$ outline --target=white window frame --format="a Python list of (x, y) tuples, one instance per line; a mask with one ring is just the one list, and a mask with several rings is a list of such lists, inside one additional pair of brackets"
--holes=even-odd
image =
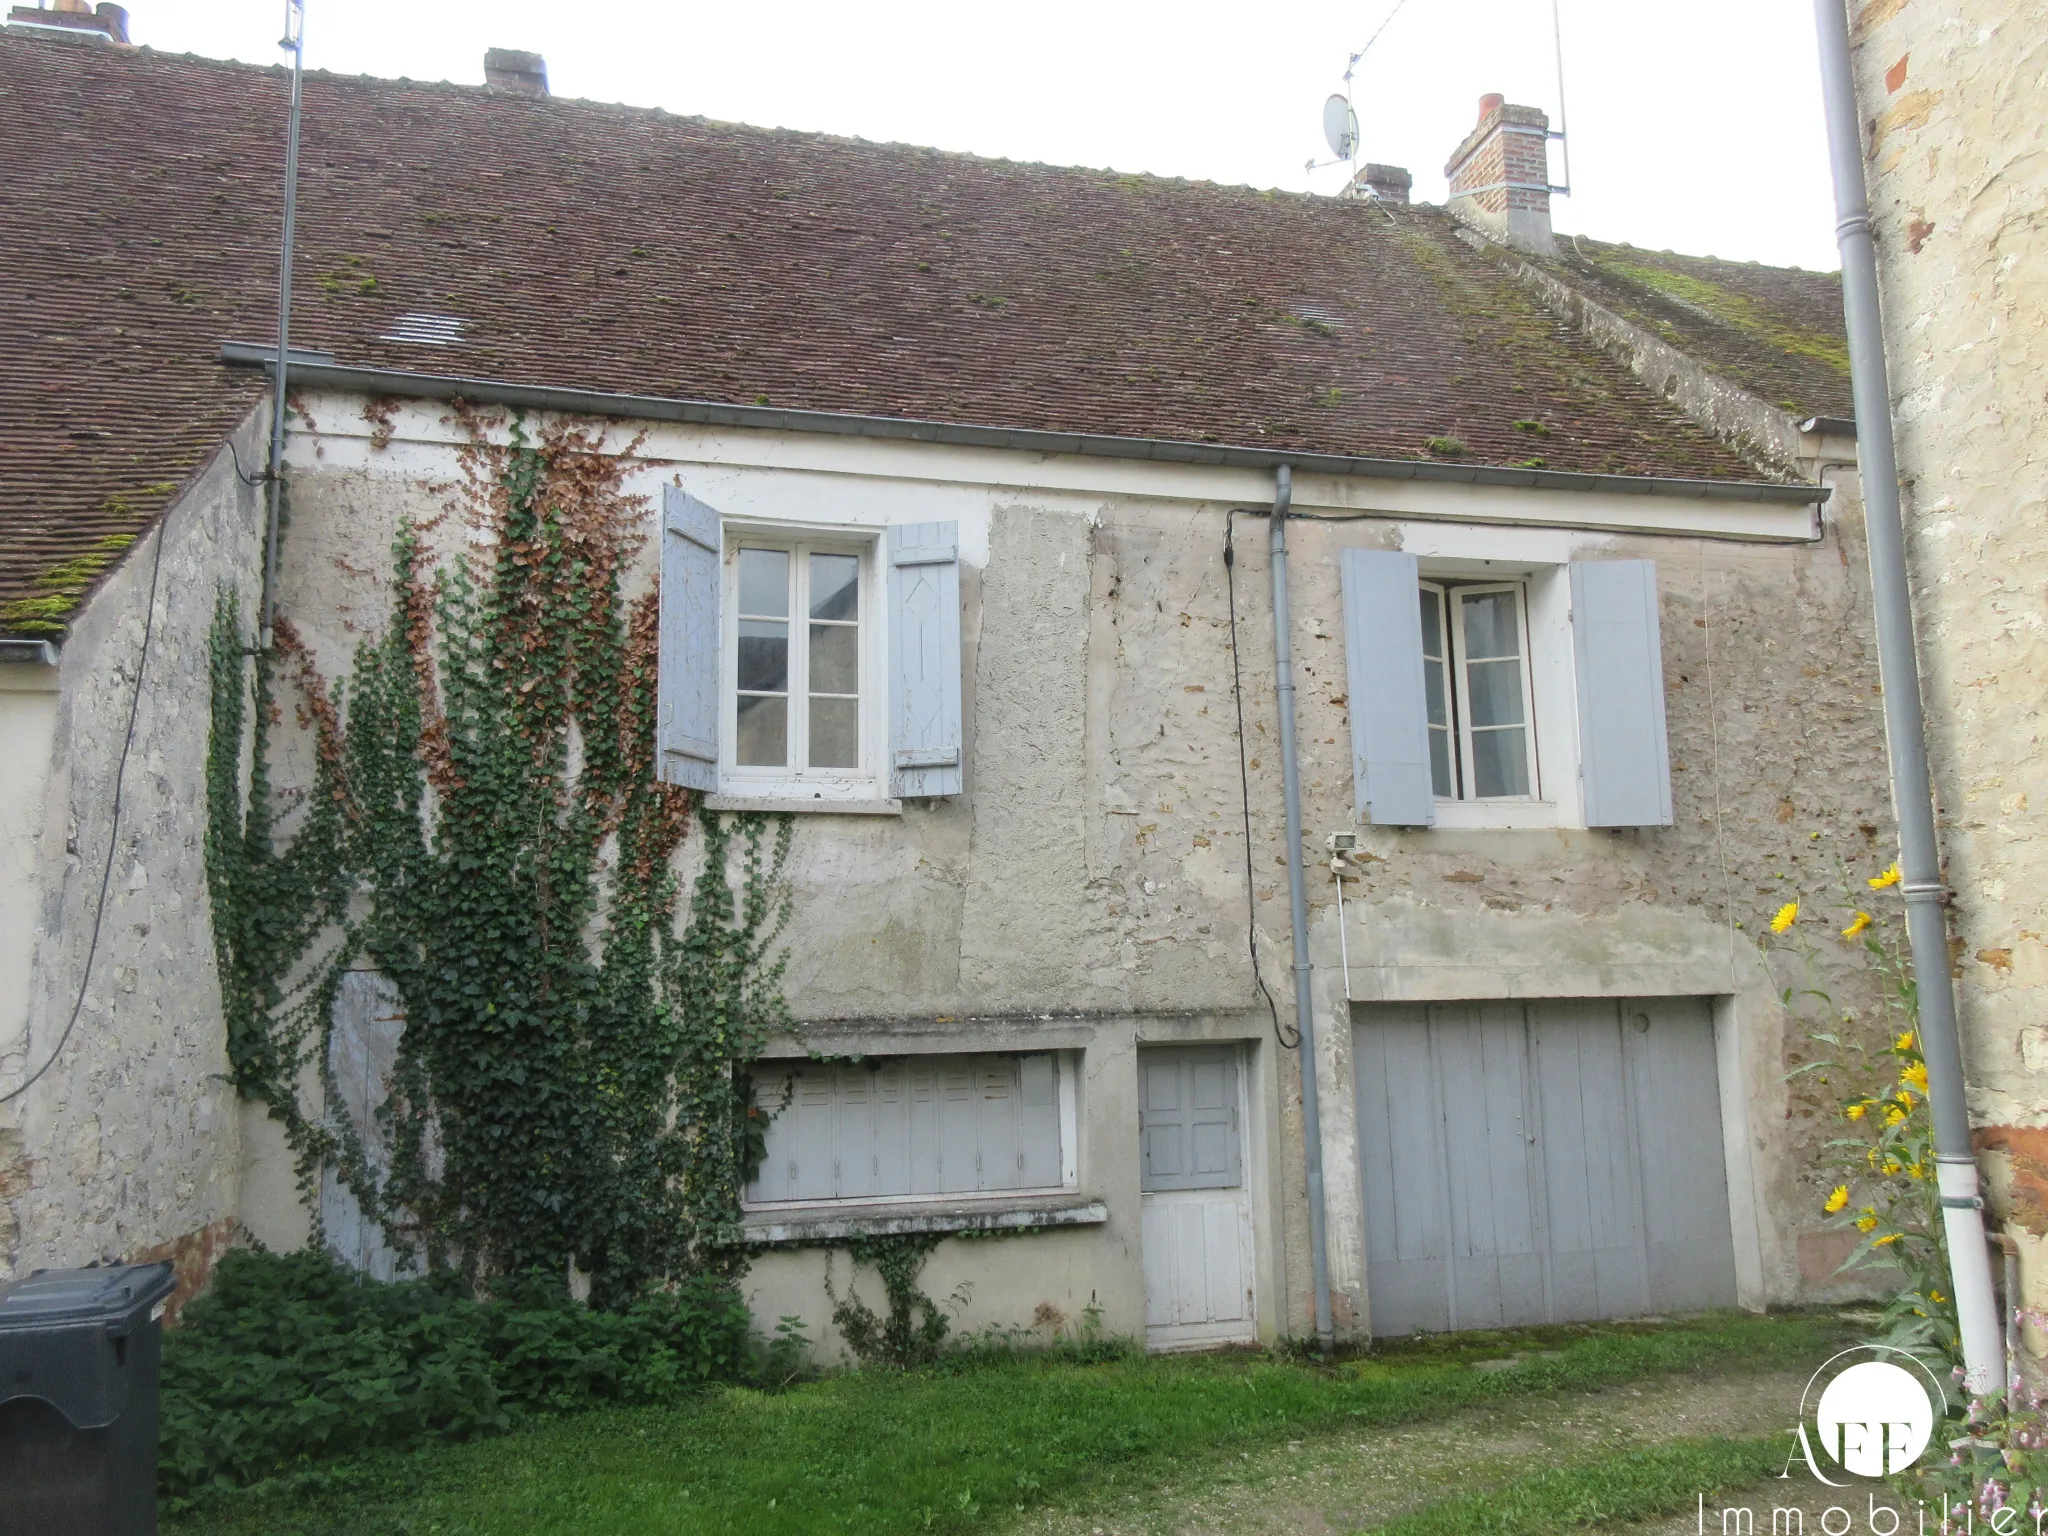
[[(964, 1204), (997, 1202), (1076, 1192), (1080, 1188), (1078, 1090), (1081, 1056), (1076, 1050), (912, 1052), (898, 1059), (906, 1063), (932, 1064), (942, 1072), (947, 1061), (990, 1056), (1050, 1056), (1053, 1062), (1059, 1143), (1060, 1183), (1019, 1188), (938, 1193), (923, 1192), (892, 1195), (860, 1195), (790, 1199), (758, 1199), (743, 1195), (742, 1208), (746, 1211), (779, 1211), (825, 1209), (843, 1206), (954, 1207)], [(810, 1064), (807, 1059), (771, 1060), (756, 1062), (756, 1072), (764, 1078), (780, 1067), (794, 1072)], [(762, 1093), (759, 1105), (765, 1113), (778, 1113), (785, 1107), (778, 1096)]]
[[(1420, 587), (1438, 594), (1441, 622), (1446, 633), (1436, 639), (1445, 648), (1446, 696), (1451, 716), (1453, 796), (1435, 796), (1439, 809), (1447, 805), (1508, 806), (1544, 803), (1528, 582), (1520, 580), (1471, 581), (1448, 577), (1423, 577)], [(1503, 590), (1515, 595), (1526, 766), (1530, 792), (1524, 795), (1480, 797), (1476, 792), (1473, 761), (1470, 692), (1464, 632), (1464, 599)]]
[[(746, 803), (776, 802), (796, 809), (804, 803), (887, 805), (885, 770), (887, 645), (885, 610), (886, 585), (881, 568), (878, 530), (837, 525), (793, 526), (727, 520), (723, 524), (719, 798)], [(782, 550), (791, 556), (788, 763), (779, 767), (748, 766), (737, 763), (738, 729), (737, 645), (739, 632), (738, 557), (743, 548)], [(852, 555), (859, 559), (859, 750), (856, 768), (801, 767), (807, 753), (809, 705), (808, 556), (812, 554)]]

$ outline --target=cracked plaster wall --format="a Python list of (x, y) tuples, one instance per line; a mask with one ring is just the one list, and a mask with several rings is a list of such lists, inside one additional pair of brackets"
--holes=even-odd
[[(221, 1077), (227, 1067), (203, 863), (205, 761), (209, 732), (209, 635), (219, 583), (239, 581), (249, 605), (260, 565), (261, 503), (222, 451), (77, 616), (60, 652), (40, 762), (10, 736), (10, 772), (38, 790), (22, 830), (30, 855), (31, 895), (0, 986), (0, 1094), (51, 1063), (22, 1095), (0, 1106), (0, 1279), (40, 1268), (158, 1257), (173, 1258), (188, 1291), (237, 1228), (246, 1153), (241, 1108)], [(134, 691), (159, 540), (161, 568), (118, 829), (112, 819), (116, 775)], [(110, 837), (115, 851), (99, 942), (75, 1027), (64, 1036), (83, 973)], [(260, 463), (263, 423), (252, 415), (233, 436), (243, 463)]]
[[(829, 1051), (1044, 1046), (1084, 1051), (1083, 1186), (1110, 1205), (1108, 1224), (1047, 1239), (1045, 1279), (1007, 1243), (946, 1243), (930, 1261), (928, 1291), (977, 1282), (963, 1326), (1028, 1324), (1032, 1296), (1072, 1319), (1094, 1294), (1112, 1330), (1141, 1326), (1132, 1047), (1156, 1039), (1243, 1040), (1260, 1096), (1253, 1153), (1261, 1210), (1266, 1332), (1306, 1328), (1309, 1292), (1297, 1056), (1279, 1051), (1246, 957), (1246, 839), (1233, 697), (1225, 513), (1271, 493), (1261, 476), (1228, 493), (1178, 468), (1147, 468), (1151, 492), (1020, 489), (954, 473), (944, 450), (653, 426), (628, 485), (649, 492), (675, 476), (725, 514), (856, 523), (954, 518), (961, 523), (967, 789), (959, 798), (906, 804), (900, 816), (801, 816), (787, 992), (809, 1044)], [(1747, 936), (1789, 894), (1826, 887), (1837, 855), (1874, 871), (1892, 855), (1858, 502), (1849, 475), (1814, 545), (1552, 529), (1559, 557), (1646, 557), (1658, 562), (1677, 825), (1644, 831), (1360, 832), (1370, 869), (1349, 903), (1350, 994), (1358, 999), (1691, 994), (1723, 998), (1750, 1185), (1735, 1192), (1752, 1303), (1828, 1293), (1832, 1263), (1813, 1160), (1831, 1098), (1785, 1082), (1803, 1049)], [(1391, 515), (1292, 525), (1297, 668), (1332, 1255), (1341, 1324), (1367, 1314), (1350, 1092), (1350, 1029), (1331, 882), (1318, 871), (1324, 833), (1351, 825), (1352, 786), (1336, 550), (1418, 538), (1422, 524)], [(401, 512), (432, 514), (452, 476), (449, 429), (434, 407), (404, 407), (375, 444), (357, 401), (328, 397), (294, 443), (295, 493), (283, 602), (330, 677), (387, 618), (388, 545)], [(1266, 979), (1288, 1015), (1286, 893), (1264, 519), (1237, 518), (1236, 602), (1251, 803), (1251, 891)], [(763, 1315), (827, 1313), (812, 1259), (771, 1255), (754, 1271)], [(1869, 1000), (1861, 970), (1828, 947), (1825, 980), (1846, 1003)], [(1319, 490), (1303, 477), (1301, 508), (1374, 498), (1369, 482)], [(283, 787), (308, 767), (302, 750), (280, 768)], [(636, 589), (653, 578), (649, 549), (629, 576)], [(463, 534), (448, 522), (434, 536), (452, 553)], [(1502, 490), (1498, 516), (1524, 505)]]

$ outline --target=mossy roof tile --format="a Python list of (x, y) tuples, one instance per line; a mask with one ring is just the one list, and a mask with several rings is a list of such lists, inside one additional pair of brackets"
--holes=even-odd
[[(1550, 469), (1754, 480), (1751, 467), (1542, 310), (1431, 208), (1389, 213), (1352, 201), (996, 160), (465, 87), (317, 74), (307, 76), (293, 339), (352, 364), (490, 376), (514, 382), (973, 423), (1423, 459), (1431, 439), (1458, 439), (1464, 463), (1520, 465), (1532, 454), (1524, 420), (1546, 425), (1540, 457)], [(0, 335), (0, 609), (47, 619), (53, 571), (146, 526), (261, 393), (260, 378), (218, 364), (218, 342), (272, 334), (286, 76), (280, 69), (0, 35), (0, 136), (13, 147), (0, 235)], [(455, 346), (389, 340), (401, 315), (463, 320)]]

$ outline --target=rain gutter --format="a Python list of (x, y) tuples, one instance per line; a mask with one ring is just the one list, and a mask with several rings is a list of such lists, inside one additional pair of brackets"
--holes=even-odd
[[(1507, 487), (1563, 492), (1663, 496), (1683, 499), (1811, 506), (1827, 498), (1831, 489), (1808, 482), (1720, 481), (1679, 477), (1614, 475), (1338, 455), (1177, 440), (985, 426), (873, 415), (767, 407), (512, 383), (496, 380), (345, 365), (324, 354), (292, 351), (291, 376), (300, 388), (509, 406), (568, 414), (744, 428), (1253, 470), (1271, 474), (1288, 465), (1297, 473)], [(222, 342), (219, 359), (226, 365), (274, 369), (275, 349), (259, 343)]]

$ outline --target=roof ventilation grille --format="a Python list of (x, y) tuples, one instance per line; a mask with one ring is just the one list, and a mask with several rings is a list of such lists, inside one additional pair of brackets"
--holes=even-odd
[(459, 342), (470, 322), (460, 317), (419, 312), (400, 314), (388, 331), (378, 338), (383, 341), (417, 345), (448, 346)]

